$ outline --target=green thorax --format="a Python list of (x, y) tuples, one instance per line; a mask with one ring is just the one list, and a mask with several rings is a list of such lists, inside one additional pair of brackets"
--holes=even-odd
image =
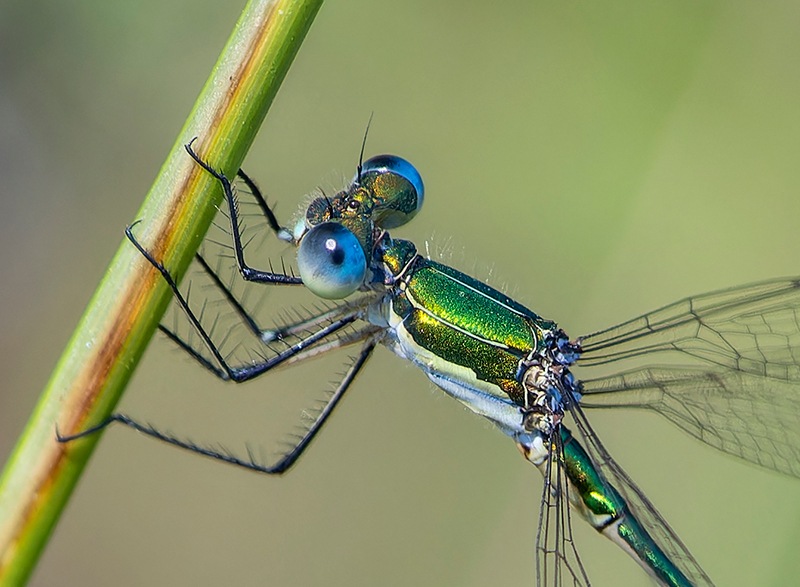
[(491, 393), (508, 396), (517, 404), (524, 405), (523, 388), (519, 380), (521, 362), (543, 348), (546, 336), (557, 329), (556, 323), (544, 319), (492, 287), (450, 267), (419, 256), (413, 244), (407, 241), (396, 240), (382, 243), (379, 254), (388, 278), (395, 281), (390, 311), (398, 328), (412, 340), (420, 355), (432, 355), (442, 363), (430, 367), (435, 370), (447, 371), (448, 364), (461, 366), (470, 370), (478, 382), (488, 386)]

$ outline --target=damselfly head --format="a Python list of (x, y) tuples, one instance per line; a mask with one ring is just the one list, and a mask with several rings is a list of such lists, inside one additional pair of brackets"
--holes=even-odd
[(407, 161), (394, 155), (379, 155), (364, 162), (350, 186), (332, 197), (322, 196), (314, 199), (308, 206), (303, 217), (294, 229), (294, 240), (298, 245), (298, 268), (304, 284), (314, 293), (326, 299), (341, 299), (353, 293), (364, 283), (368, 261), (372, 256), (375, 239), (381, 231), (405, 224), (419, 211), (423, 200), (424, 188), (420, 173)]
[(327, 299), (341, 299), (355, 292), (364, 282), (366, 276), (367, 260), (371, 258), (376, 229), (373, 215), (374, 205), (371, 193), (365, 188), (353, 186), (329, 198), (324, 196), (316, 198), (309, 204), (302, 219), (295, 228), (294, 239), (298, 246), (298, 268), (304, 284), (315, 294)]

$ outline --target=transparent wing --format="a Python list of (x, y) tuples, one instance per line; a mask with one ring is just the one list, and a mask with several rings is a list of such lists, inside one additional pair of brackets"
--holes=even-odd
[(678, 353), (682, 358), (702, 361), (730, 369), (787, 381), (800, 381), (800, 277), (768, 281), (688, 298), (609, 329), (581, 337), (583, 351), (580, 366), (594, 366), (660, 352)]
[[(800, 278), (774, 280), (689, 298), (620, 325), (582, 338), (584, 352), (578, 363), (581, 367), (597, 367), (614, 363), (626, 368), (620, 373), (582, 379), (584, 395), (581, 405), (588, 408), (634, 407), (654, 410), (708, 445), (765, 467), (800, 478)], [(661, 367), (643, 367), (640, 362), (658, 360)]]
[(572, 536), (572, 522), (568, 496), (569, 486), (564, 465), (563, 446), (557, 431), (547, 443), (554, 448), (545, 464), (540, 468), (544, 476), (544, 486), (542, 496), (536, 543), (537, 559), (536, 563), (537, 585), (544, 587), (555, 586), (589, 587), (590, 583)]
[[(608, 485), (618, 492), (627, 503), (629, 513), (660, 550), (667, 556), (668, 562), (680, 571), (695, 587), (712, 586), (713, 583), (672, 528), (651, 502), (615, 460), (610, 455), (602, 444), (579, 406), (571, 402), (570, 411), (575, 421), (576, 427), (574, 437), (581, 443), (597, 469), (601, 471)], [(651, 564), (668, 572), (669, 564), (660, 565), (658, 557), (653, 554)]]
[(592, 408), (633, 407), (654, 410), (696, 438), (718, 449), (764, 467), (800, 478), (800, 389), (797, 384), (755, 376), (744, 372), (660, 367), (645, 368), (607, 377), (584, 381), (586, 395), (581, 405)]

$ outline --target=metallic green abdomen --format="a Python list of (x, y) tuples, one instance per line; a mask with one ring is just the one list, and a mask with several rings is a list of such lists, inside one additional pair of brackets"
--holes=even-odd
[(661, 549), (638, 520), (634, 516), (623, 498), (596, 467), (584, 449), (563, 424), (560, 428), (560, 433), (567, 476), (574, 489), (574, 494), (570, 494), (570, 498), (577, 509), (594, 527), (631, 554), (644, 568), (664, 585), (679, 587), (688, 587), (692, 584)]

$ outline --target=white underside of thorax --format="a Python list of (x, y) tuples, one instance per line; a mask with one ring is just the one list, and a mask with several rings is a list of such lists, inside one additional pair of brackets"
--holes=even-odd
[[(488, 419), (497, 425), (507, 435), (514, 437), (525, 432), (522, 426), (522, 415), (519, 407), (515, 404), (495, 385), (477, 378), (475, 372), (468, 368), (447, 361), (416, 343), (406, 329), (401, 318), (391, 311), (389, 300), (385, 300), (370, 312), (370, 322), (388, 326), (387, 335), (383, 343), (399, 356), (411, 362), (421, 369), (435, 385), (452, 397), (458, 400), (475, 413)], [(376, 311), (380, 316), (372, 314)]]

